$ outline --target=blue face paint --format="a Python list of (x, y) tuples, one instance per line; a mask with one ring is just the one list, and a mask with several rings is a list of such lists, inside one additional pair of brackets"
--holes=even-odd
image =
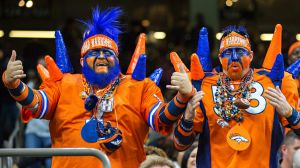
[(233, 62), (238, 62), (242, 65), (243, 65), (241, 61), (241, 57), (244, 56), (249, 56), (250, 54), (248, 50), (243, 48), (237, 47), (233, 48), (228, 48), (224, 50), (221, 54), (221, 58), (228, 58), (228, 66)]
[[(102, 88), (106, 86), (112, 82), (119, 74), (121, 70), (115, 54), (112, 50), (108, 49), (99, 49), (95, 50), (92, 50), (88, 51), (84, 58), (82, 70), (82, 72), (84, 76), (90, 84), (95, 85), (96, 85)], [(96, 73), (95, 70), (95, 63), (97, 59), (105, 59), (107, 64), (108, 71), (105, 73)], [(87, 58), (93, 60), (93, 62), (87, 62)], [(94, 59), (91, 58), (95, 57), (94, 58)]]

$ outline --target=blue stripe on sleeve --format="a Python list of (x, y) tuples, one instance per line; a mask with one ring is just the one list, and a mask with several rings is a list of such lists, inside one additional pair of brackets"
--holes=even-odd
[(22, 91), (24, 88), (24, 83), (22, 82), (21, 81), (17, 88), (13, 89), (9, 89), (9, 93), (10, 92), (12, 96), (16, 97), (21, 95)]
[(23, 100), (19, 102), (20, 104), (24, 106), (28, 105), (32, 102), (34, 98), (34, 94), (31, 88), (28, 88), (28, 96)]

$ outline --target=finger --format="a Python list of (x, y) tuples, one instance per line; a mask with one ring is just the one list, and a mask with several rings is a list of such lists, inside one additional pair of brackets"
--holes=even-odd
[(22, 65), (22, 61), (18, 60), (15, 61), (11, 63), (14, 65)]
[(179, 86), (181, 85), (181, 81), (175, 80), (171, 80), (171, 85), (176, 86), (180, 87)]
[(20, 74), (22, 75), (18, 75), (14, 76), (14, 79), (21, 79), (26, 77), (26, 74)]
[(167, 85), (166, 84), (166, 88), (174, 90), (177, 90), (178, 91), (180, 87), (179, 86)]
[(276, 86), (276, 89), (279, 95), (282, 96), (283, 96), (283, 94), (279, 86)]
[(266, 93), (273, 97), (278, 97), (279, 96), (278, 92), (274, 89), (272, 88), (268, 88), (265, 93)]
[(12, 75), (13, 76), (24, 74), (24, 71), (22, 70), (17, 70), (13, 72)]
[(186, 72), (184, 68), (184, 64), (182, 63), (180, 64), (179, 65), (179, 72), (182, 73), (186, 73)]
[(16, 65), (18, 66), (13, 66), (11, 69), (12, 71), (23, 70), (23, 66), (21, 65)]
[(274, 107), (277, 108), (279, 107), (278, 103), (271, 101), (268, 102)]
[(171, 75), (171, 80), (182, 80), (184, 78), (181, 76), (173, 75), (172, 77)]
[(14, 62), (16, 59), (16, 51), (14, 50), (12, 50), (12, 53), (9, 61), (12, 62)]
[(192, 107), (194, 109), (196, 109), (200, 104), (200, 102), (195, 103)]
[(277, 97), (273, 97), (267, 94), (265, 96), (271, 103), (271, 101), (276, 103), (279, 104), (280, 102), (280, 101)]
[(200, 101), (202, 99), (203, 95), (203, 94), (198, 92), (198, 93), (193, 96), (192, 100), (195, 101)]

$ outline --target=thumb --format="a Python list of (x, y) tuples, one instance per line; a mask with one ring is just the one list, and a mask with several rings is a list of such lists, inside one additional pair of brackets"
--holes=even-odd
[(9, 61), (12, 62), (14, 62), (16, 59), (16, 51), (14, 50), (12, 50), (12, 53)]
[(186, 73), (184, 66), (184, 64), (182, 62), (179, 66), (179, 72), (182, 73)]

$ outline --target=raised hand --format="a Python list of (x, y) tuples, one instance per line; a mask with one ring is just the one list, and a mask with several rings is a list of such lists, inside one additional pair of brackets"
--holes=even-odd
[(202, 91), (200, 91), (196, 92), (193, 96), (192, 99), (190, 99), (187, 105), (187, 107), (184, 114), (184, 119), (187, 120), (192, 121), (194, 119), (195, 115), (195, 111), (196, 107), (198, 107), (200, 105), (200, 101), (203, 97), (206, 94)]
[(185, 95), (187, 95), (191, 93), (193, 88), (192, 84), (184, 68), (184, 66), (185, 65), (181, 64), (179, 66), (179, 72), (174, 72), (171, 77), (171, 85), (169, 85), (165, 86), (169, 89), (177, 90), (178, 92), (184, 96)]
[(283, 94), (278, 86), (276, 86), (276, 89), (272, 88), (268, 88), (265, 93), (265, 97), (268, 99), (270, 104), (274, 107), (279, 114), (284, 117), (288, 117), (288, 116), (291, 112), (292, 107), (290, 105), (287, 101), (285, 96)]
[(7, 83), (12, 83), (19, 79), (25, 78), (26, 76), (26, 75), (23, 70), (23, 68), (22, 61), (18, 60), (16, 60), (16, 51), (14, 50), (13, 49), (12, 54), (8, 63), (7, 66), (5, 73), (5, 79)]

